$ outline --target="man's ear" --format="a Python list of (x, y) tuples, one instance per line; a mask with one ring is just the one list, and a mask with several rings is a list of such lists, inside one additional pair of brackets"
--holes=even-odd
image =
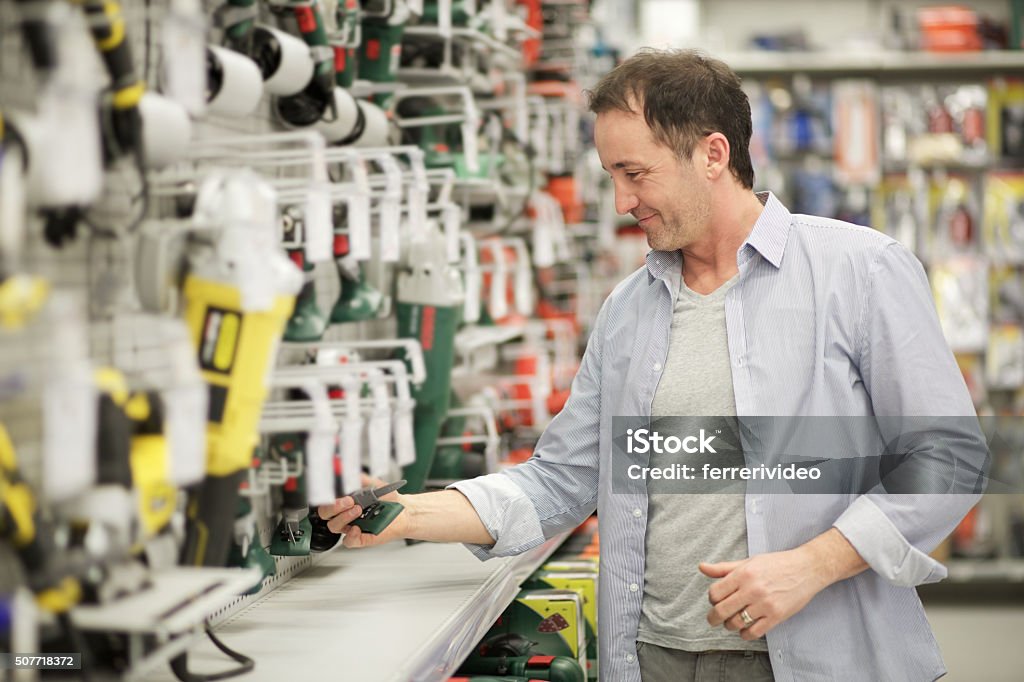
[(709, 180), (717, 180), (724, 173), (728, 173), (730, 156), (730, 147), (727, 139), (722, 133), (714, 132), (704, 138), (703, 145), (707, 158), (705, 170)]

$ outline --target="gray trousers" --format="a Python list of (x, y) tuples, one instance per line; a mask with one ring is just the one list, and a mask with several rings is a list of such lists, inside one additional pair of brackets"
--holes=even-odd
[(642, 682), (773, 682), (774, 678), (768, 653), (748, 651), (715, 651), (695, 653), (667, 648), (644, 642), (637, 642), (637, 649)]

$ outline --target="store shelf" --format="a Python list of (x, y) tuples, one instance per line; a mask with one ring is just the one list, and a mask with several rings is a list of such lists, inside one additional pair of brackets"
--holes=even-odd
[(956, 559), (946, 562), (949, 572), (947, 579), (937, 583), (919, 586), (917, 592), (927, 606), (942, 604), (964, 606), (1019, 607), (1024, 604), (1024, 559), (969, 560), (965, 559)]
[(951, 582), (989, 582), (993, 581), (1006, 582), (1019, 582), (1024, 583), (1024, 559), (972, 560), (958, 559), (947, 563), (949, 574), (947, 579)]
[(973, 53), (945, 54), (918, 52), (881, 52), (847, 52), (747, 52), (715, 54), (741, 75), (780, 75), (796, 73), (847, 75), (901, 75), (910, 76), (926, 74), (949, 75), (965, 74), (992, 76), (1001, 73), (1016, 71), (1024, 73), (1024, 51), (992, 51)]
[[(218, 627), (217, 632), (227, 645), (256, 659), (255, 679), (303, 679), (314, 674), (320, 679), (355, 680), (362, 682), (440, 682), (450, 676), (518, 591), (521, 582), (547, 559), (566, 536), (559, 536), (521, 556), (481, 562), (460, 545), (427, 543), (408, 546), (397, 543), (367, 550), (338, 550), (318, 558), (312, 567)], [(197, 673), (224, 668), (224, 657), (205, 641), (190, 651), (190, 667)], [(174, 681), (169, 670), (150, 679)]]

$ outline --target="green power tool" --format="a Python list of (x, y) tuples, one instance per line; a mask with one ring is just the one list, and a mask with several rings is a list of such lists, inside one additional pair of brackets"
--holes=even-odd
[(291, 317), (288, 321), (283, 337), (285, 341), (296, 342), (318, 341), (323, 335), (327, 325), (327, 319), (317, 305), (314, 278), (315, 265), (306, 260), (304, 240), (299, 238), (302, 226), (302, 218), (290, 207), (283, 212), (283, 221), (284, 241), (289, 258), (303, 271), (303, 286), (296, 298), (295, 308)]
[(379, 534), (401, 513), (404, 508), (400, 503), (382, 500), (381, 497), (399, 489), (406, 485), (406, 480), (400, 480), (378, 488), (366, 487), (350, 494), (356, 504), (363, 509), (362, 515), (351, 524), (360, 528), (364, 533)]
[(375, 82), (394, 82), (401, 57), (402, 39), (406, 24), (412, 15), (406, 0), (387, 0), (383, 2), (372, 0), (364, 4), (362, 22), (362, 39), (359, 56), (359, 75), (363, 79)]
[(396, 308), (398, 337), (418, 339), (422, 347), (426, 371), (426, 381), (412, 391), (416, 404), (414, 412), (414, 434), (416, 461), (404, 468), (403, 475), (409, 481), (408, 492), (421, 492), (432, 466), (437, 439), (449, 407), (452, 369), (455, 355), (455, 334), (460, 323), (465, 295), (460, 275), (447, 261), (445, 237), (432, 225), (424, 242), (415, 253), (408, 253), (404, 271), (398, 275)]
[(221, 5), (214, 13), (215, 22), (223, 26), (225, 42), (232, 49), (247, 55), (252, 53), (252, 38), (258, 11), (255, 0), (228, 0), (225, 4)]
[(329, 32), (328, 40), (334, 52), (335, 80), (337, 86), (344, 88), (352, 88), (358, 69), (357, 49), (361, 42), (361, 27), (362, 13), (358, 0), (339, 0), (335, 9), (334, 24), (334, 30)]
[(269, 551), (272, 555), (283, 556), (307, 556), (310, 552), (310, 544), (312, 532), (306, 490), (305, 444), (306, 436), (301, 433), (286, 433), (272, 435), (269, 447), (272, 455), (287, 463), (290, 471), (301, 469), (302, 473), (287, 477), (282, 489), (283, 494), (281, 518), (273, 533)]
[(578, 662), (572, 657), (540, 655), (486, 657), (473, 654), (460, 667), (460, 673), (465, 674), (509, 675), (524, 677), (531, 680), (548, 680), (552, 682), (585, 682), (586, 677)]
[(337, 116), (333, 96), (335, 80), (334, 52), (329, 45), (319, 2), (296, 1), (281, 6), (271, 5), (275, 12), (283, 18), (290, 15), (302, 39), (309, 45), (315, 64), (313, 77), (302, 92), (296, 95), (276, 99), (277, 112), (290, 126), (301, 127), (311, 126), (327, 114), (332, 120)]
[(240, 495), (238, 501), (238, 508), (234, 526), (234, 541), (229, 552), (227, 566), (260, 569), (262, 579), (244, 594), (255, 594), (261, 589), (263, 580), (274, 575), (276, 571), (275, 561), (261, 544), (254, 517), (252, 505), (248, 498)]
[(357, 322), (376, 318), (384, 301), (384, 294), (368, 283), (361, 263), (350, 257), (349, 235), (336, 231), (334, 242), (334, 257), (339, 277), (340, 287), (339, 296), (331, 310), (330, 319), (331, 323)]

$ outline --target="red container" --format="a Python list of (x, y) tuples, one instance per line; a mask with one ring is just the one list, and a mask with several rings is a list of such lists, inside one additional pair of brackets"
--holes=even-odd
[(968, 7), (952, 5), (920, 8), (917, 13), (921, 39), (921, 48), (926, 51), (935, 52), (960, 52), (981, 51), (982, 41), (978, 31), (979, 20), (976, 13)]

